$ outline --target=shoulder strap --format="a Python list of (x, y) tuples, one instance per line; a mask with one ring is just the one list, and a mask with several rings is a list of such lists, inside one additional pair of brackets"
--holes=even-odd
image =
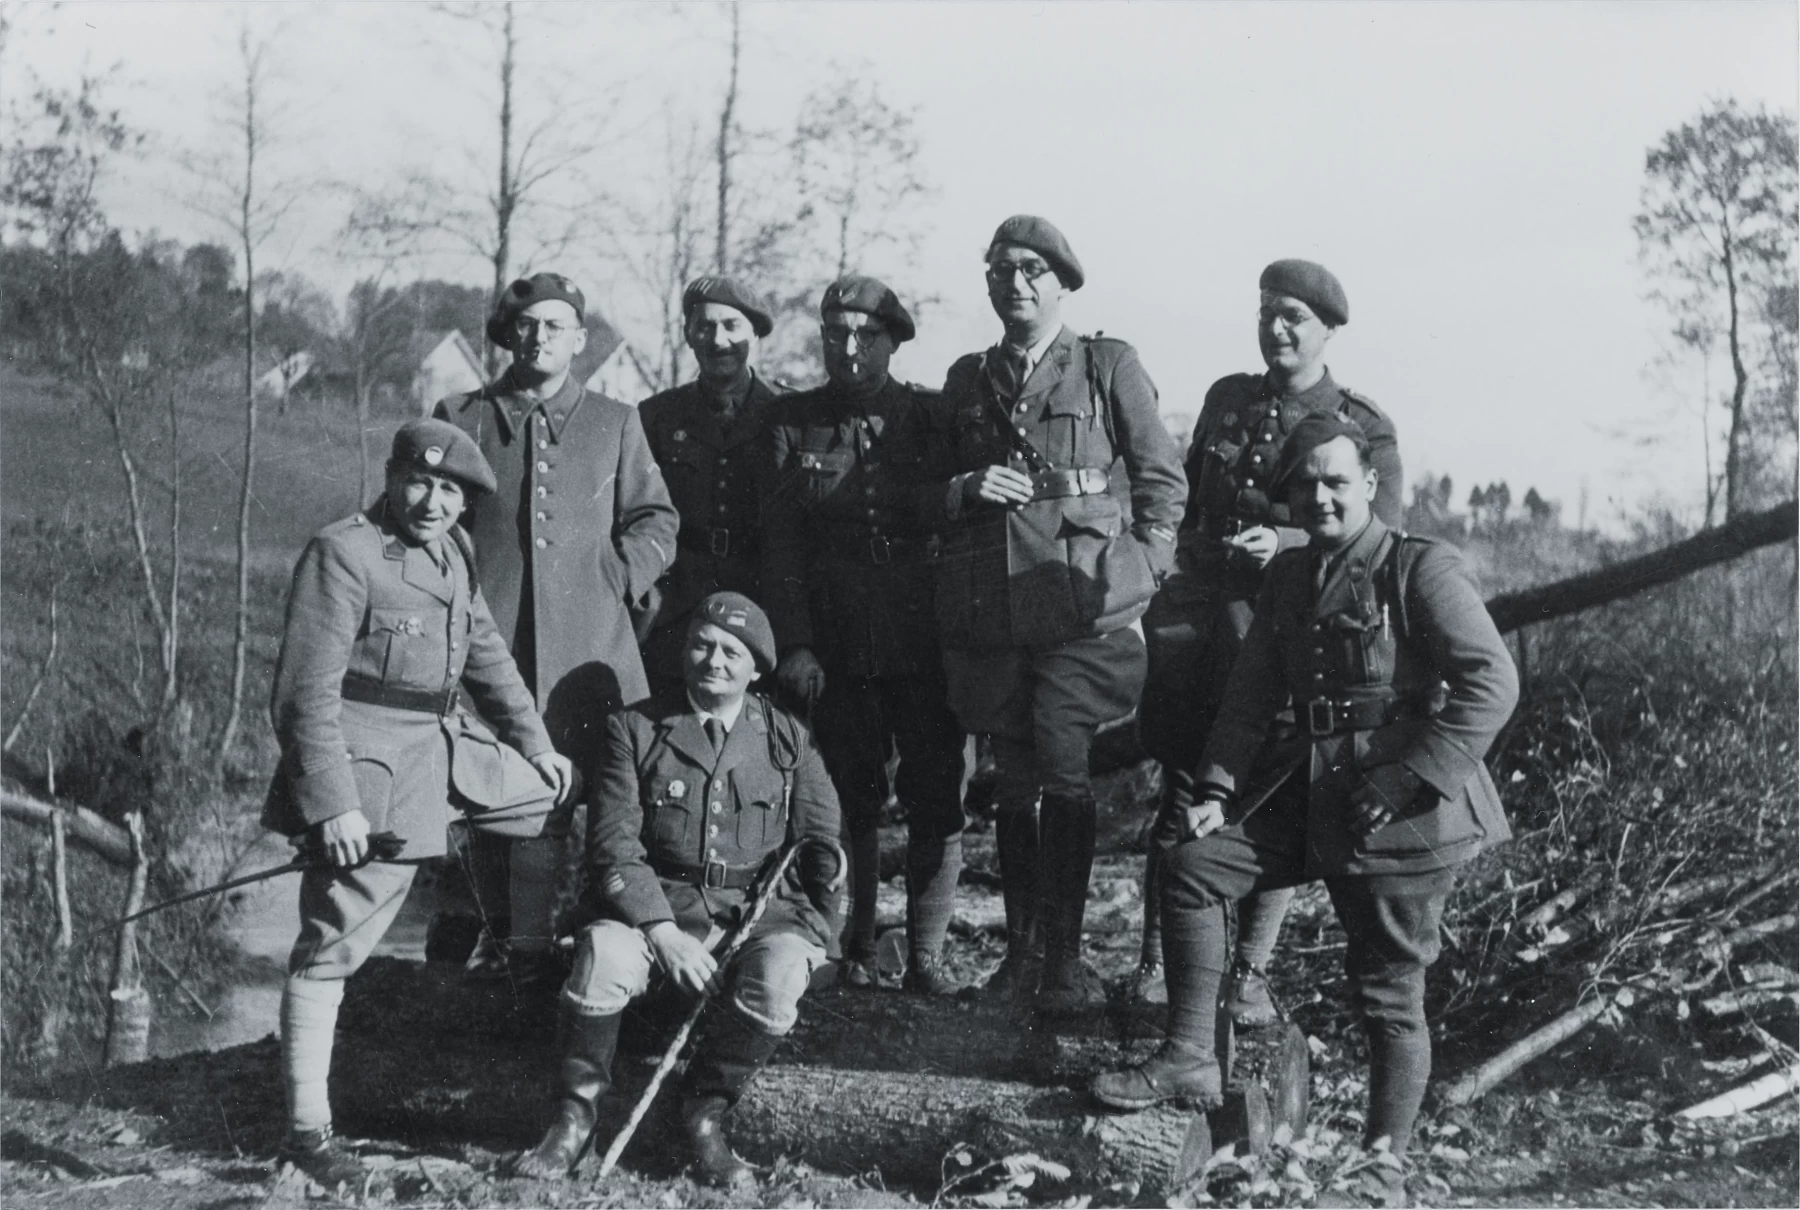
[(470, 595), (472, 599), (479, 590), (479, 573), (476, 555), (472, 540), (460, 523), (454, 523), (449, 526), (448, 532), (455, 546), (465, 562), (470, 582)]
[(1030, 470), (1035, 473), (1053, 470), (1055, 465), (1014, 425), (993, 389), (991, 375), (986, 373), (990, 349), (981, 354), (980, 371), (975, 389), (982, 401), (990, 421), (995, 424)]
[(759, 695), (768, 737), (770, 762), (782, 777), (782, 827), (791, 826), (791, 807), (793, 775), (803, 756), (804, 746), (799, 733), (798, 723), (794, 722), (790, 735), (782, 736), (777, 727), (777, 719), (783, 719), (792, 722), (791, 717), (775, 709), (768, 697)]
[(1391, 595), (1397, 614), (1394, 620), (1398, 635), (1405, 637), (1410, 634), (1409, 597), (1412, 574), (1419, 560), (1430, 543), (1429, 539), (1413, 536), (1401, 531), (1393, 531), (1394, 552), (1386, 564), (1389, 570)]
[(1098, 363), (1091, 348), (1095, 342), (1104, 338), (1104, 332), (1100, 331), (1091, 336), (1080, 337), (1085, 360), (1085, 371), (1088, 384), (1091, 404), (1100, 417), (1115, 459), (1117, 455), (1117, 440), (1115, 432), (1115, 422), (1111, 405), (1101, 388)]

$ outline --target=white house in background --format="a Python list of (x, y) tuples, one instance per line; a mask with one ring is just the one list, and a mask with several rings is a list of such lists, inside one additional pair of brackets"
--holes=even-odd
[(481, 359), (462, 332), (456, 328), (442, 331), (420, 334), (415, 347), (423, 351), (415, 359), (416, 367), (408, 393), (422, 415), (428, 414), (437, 402), (449, 396), (478, 389), (485, 381)]
[(307, 349), (290, 354), (256, 377), (255, 390), (260, 397), (281, 401), (285, 399), (313, 369), (316, 363), (316, 355)]
[[(422, 415), (429, 413), (438, 400), (480, 388), (487, 380), (482, 356), (459, 329), (420, 333), (411, 359), (417, 367), (408, 393)], [(587, 321), (589, 332), (587, 345), (571, 366), (571, 372), (587, 387), (633, 406), (655, 392), (655, 387), (642, 370), (638, 359), (618, 332), (600, 315), (590, 312)], [(496, 350), (498, 366), (504, 368), (511, 356), (504, 350)]]

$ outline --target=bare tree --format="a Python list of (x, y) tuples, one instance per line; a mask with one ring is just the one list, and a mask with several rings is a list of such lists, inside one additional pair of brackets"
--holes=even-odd
[[(153, 731), (178, 699), (181, 634), (179, 596), (181, 561), (179, 456), (171, 376), (200, 362), (210, 351), (197, 330), (179, 270), (152, 247), (133, 251), (110, 225), (98, 201), (98, 186), (117, 158), (138, 148), (143, 138), (101, 101), (102, 81), (86, 76), (74, 91), (39, 89), (30, 118), (12, 125), (16, 133), (6, 150), (0, 196), (5, 314), (0, 320), (13, 352), (78, 391), (104, 418), (125, 488), (127, 520), (146, 607), (158, 637), (161, 688), (149, 725)], [(170, 541), (165, 583), (161, 583), (149, 539), (151, 523), (144, 472), (136, 451), (158, 396), (168, 404), (172, 454), (178, 466), (171, 482)]]
[(800, 218), (816, 228), (815, 242), (826, 251), (833, 278), (851, 271), (875, 249), (886, 245), (908, 263), (915, 257), (922, 234), (913, 210), (934, 194), (920, 167), (920, 145), (912, 113), (888, 106), (874, 84), (858, 73), (839, 73), (835, 82), (810, 94), (802, 104), (791, 145), (797, 187), (801, 198)]
[(715, 271), (720, 274), (729, 273), (732, 262), (729, 232), (732, 204), (731, 193), (733, 160), (737, 153), (734, 123), (738, 97), (741, 54), (741, 7), (734, 3), (727, 5), (731, 20), (731, 37), (727, 87), (721, 107), (716, 148), (717, 180), (717, 232), (715, 252)]
[[(260, 176), (273, 143), (269, 92), (272, 69), (269, 38), (253, 36), (247, 19), (240, 25), (238, 44), (238, 80), (228, 95), (225, 126), (237, 150), (196, 169), (206, 173), (206, 180), (222, 184), (203, 191), (197, 206), (229, 227), (243, 259), (245, 283), (257, 282), (257, 251), (283, 218), (299, 190), (271, 185)], [(242, 328), (244, 435), (236, 533), (236, 593), (231, 686), (226, 717), (218, 741), (214, 763), (221, 768), (233, 745), (241, 721), (248, 643), (250, 542), (259, 416), (257, 385), (258, 319), (254, 289), (244, 291)]]
[(1754, 301), (1772, 286), (1791, 280), (1796, 228), (1797, 165), (1796, 125), (1792, 115), (1747, 110), (1729, 99), (1712, 104), (1694, 120), (1668, 132), (1646, 155), (1642, 208), (1634, 221), (1642, 258), (1657, 285), (1654, 295), (1675, 317), (1677, 338), (1697, 348), (1722, 333), (1734, 377), (1728, 402), (1723, 474), (1726, 519), (1736, 517), (1749, 506), (1754, 449), (1751, 412), (1753, 351), (1761, 324)]

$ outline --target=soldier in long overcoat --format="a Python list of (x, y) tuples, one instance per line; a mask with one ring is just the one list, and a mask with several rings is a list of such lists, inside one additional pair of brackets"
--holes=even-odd
[(907, 813), (907, 989), (940, 996), (956, 990), (940, 962), (962, 863), (964, 735), (951, 709), (932, 606), (933, 570), (925, 516), (951, 469), (932, 417), (937, 394), (894, 380), (887, 368), (897, 346), (915, 335), (913, 320), (890, 287), (869, 276), (850, 276), (829, 285), (820, 302), (827, 384), (784, 401), (772, 430), (771, 478), (765, 517), (765, 597), (782, 654), (777, 678), (794, 700), (816, 701), (813, 722), (843, 808), (851, 867), (851, 908), (844, 947), (846, 984), (865, 987), (874, 985), (880, 818), (887, 797), (884, 766), (891, 754), (900, 757), (894, 792)]
[[(1222, 1091), (1214, 1019), (1226, 964), (1225, 906), (1266, 890), (1323, 879), (1348, 940), (1344, 966), (1370, 1048), (1370, 1089), (1363, 1143), (1401, 1156), (1407, 1149), (1430, 1072), (1430, 1040), (1424, 1013), (1425, 973), (1439, 952), (1440, 920), (1459, 865), (1511, 835), (1483, 759), (1517, 702), (1518, 680), (1509, 655), (1455, 547), (1395, 532), (1371, 512), (1378, 486), (1369, 441), (1355, 421), (1325, 413), (1303, 419), (1289, 436), (1276, 478), (1311, 542), (1273, 557), (1218, 717), (1187, 793), (1165, 804), (1155, 830), (1165, 863), (1161, 893), (1169, 999), (1168, 1039), (1144, 1064), (1096, 1078), (1094, 1096), (1115, 1109), (1139, 1109), (1176, 1098), (1216, 1104)], [(1376, 1164), (1372, 1194), (1384, 1203), (1404, 1204), (1404, 1191), (1387, 1166)], [(1271, 724), (1291, 699), (1298, 734), (1287, 743)], [(1290, 768), (1271, 794), (1255, 771)]]
[[(686, 1076), (682, 1113), (701, 1181), (748, 1195), (756, 1188), (752, 1171), (730, 1151), (720, 1120), (796, 1021), (798, 1005), (836, 927), (843, 877), (837, 798), (805, 724), (748, 686), (775, 663), (775, 642), (765, 614), (743, 595), (721, 591), (700, 602), (690, 620), (685, 687), (608, 718), (602, 759), (588, 785), (588, 905), (597, 919), (579, 935), (576, 964), (562, 992), (563, 1050), (555, 1081), (558, 1114), (536, 1147), (515, 1160), (514, 1173), (538, 1179), (562, 1179), (594, 1127), (597, 1100), (609, 1089), (621, 1014), (660, 968), (682, 991), (724, 1000), (710, 1008)], [(713, 950), (748, 918), (755, 889), (779, 849), (806, 842), (745, 944), (722, 969)]]
[[(1282, 444), (1299, 421), (1314, 413), (1335, 415), (1353, 421), (1367, 436), (1378, 481), (1374, 512), (1390, 528), (1401, 523), (1403, 470), (1394, 423), (1373, 400), (1336, 383), (1324, 358), (1331, 339), (1349, 320), (1348, 298), (1338, 278), (1322, 265), (1296, 258), (1271, 262), (1260, 275), (1257, 337), (1266, 372), (1226, 376), (1210, 387), (1186, 459), (1189, 498), (1177, 542), (1176, 569), (1164, 583), (1144, 619), (1150, 666), (1138, 722), (1145, 750), (1163, 765), (1165, 795), (1189, 792), (1185, 782), (1202, 750), (1251, 618), (1266, 566), (1277, 551), (1306, 544), (1305, 534), (1269, 486)], [(1235, 1019), (1246, 1026), (1267, 1023), (1277, 1016), (1264, 974), (1293, 891), (1282, 889), (1255, 896), (1243, 905), (1239, 920), (1239, 942), (1227, 997)], [(1161, 990), (1161, 939), (1157, 912), (1156, 848), (1146, 859), (1142, 956), (1136, 982), (1144, 993)]]
[(646, 399), (639, 408), (647, 440), (681, 520), (676, 560), (658, 583), (659, 608), (643, 648), (646, 671), (655, 690), (678, 689), (683, 682), (683, 662), (689, 618), (700, 601), (715, 591), (736, 591), (759, 601), (762, 517), (767, 435), (779, 393), (751, 364), (758, 341), (772, 330), (772, 318), (745, 285), (729, 277), (707, 276), (689, 283), (683, 293), (684, 337), (698, 364), (698, 379)]
[[(554, 805), (572, 789), (572, 765), (556, 753), (478, 585), (471, 550), (455, 524), (467, 501), (495, 488), (494, 477), (473, 442), (447, 422), (418, 419), (396, 432), (384, 493), (368, 510), (327, 527), (309, 542), (294, 571), (269, 709), (282, 756), (264, 806), (263, 823), (313, 854), (300, 888), (301, 929), (291, 955), (281, 1008), (282, 1067), (289, 1118), (288, 1158), (327, 1187), (360, 1179), (361, 1166), (333, 1137), (327, 1088), (333, 1034), (345, 979), (367, 959), (400, 910), (420, 860), (443, 854), (453, 809), (475, 829), (511, 837), (536, 837)], [(371, 834), (390, 833), (400, 860), (369, 862)], [(464, 690), (493, 731), (455, 703)]]
[[(486, 325), (489, 338), (514, 356), (504, 375), (486, 388), (440, 402), (435, 413), (471, 435), (493, 468), (499, 488), (472, 506), (463, 524), (474, 541), (496, 624), (509, 645), (556, 747), (584, 773), (597, 757), (606, 714), (649, 695), (633, 618), (647, 625), (654, 612), (654, 585), (674, 559), (678, 519), (634, 409), (582, 385), (569, 368), (587, 341), (582, 291), (560, 274), (540, 273), (511, 283)], [(556, 869), (569, 819), (559, 815), (540, 842), (512, 846), (510, 865), (478, 843), (473, 854), (478, 902), (485, 917), (508, 915), (512, 950), (544, 960), (552, 941)]]
[[(1104, 990), (1080, 953), (1082, 919), (1094, 853), (1096, 811), (1087, 765), (1095, 729), (1136, 709), (1145, 674), (1145, 649), (1138, 621), (1173, 560), (1175, 534), (1187, 490), (1179, 455), (1159, 415), (1157, 394), (1133, 347), (1117, 339), (1079, 337), (1060, 321), (1063, 297), (1084, 284), (1083, 270), (1063, 234), (1043, 218), (1020, 215), (999, 225), (987, 253), (987, 295), (1005, 330), (1003, 341), (950, 367), (940, 406), (956, 472), (937, 504), (945, 539), (937, 573), (936, 604), (952, 706), (966, 731), (991, 735), (996, 765), (996, 831), (1008, 925), (1007, 958), (988, 985), (997, 992), (1035, 994), (1038, 1009), (1078, 1013), (1101, 1006)], [(1043, 966), (1034, 963), (1034, 920), (1043, 924)]]

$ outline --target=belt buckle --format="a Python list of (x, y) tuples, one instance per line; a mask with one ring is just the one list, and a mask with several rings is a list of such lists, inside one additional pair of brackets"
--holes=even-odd
[(728, 556), (730, 547), (730, 530), (725, 527), (710, 527), (709, 532), (709, 545), (711, 554), (716, 557), (723, 558)]
[(1321, 697), (1308, 700), (1306, 704), (1306, 713), (1307, 729), (1310, 736), (1316, 737), (1330, 735), (1336, 730), (1337, 714), (1335, 702), (1331, 698)]
[(706, 889), (725, 889), (728, 872), (728, 867), (723, 861), (709, 860), (703, 865), (702, 880), (702, 887)]
[(875, 534), (869, 538), (869, 550), (871, 561), (876, 565), (885, 565), (891, 562), (891, 547), (888, 539), (885, 535)]

